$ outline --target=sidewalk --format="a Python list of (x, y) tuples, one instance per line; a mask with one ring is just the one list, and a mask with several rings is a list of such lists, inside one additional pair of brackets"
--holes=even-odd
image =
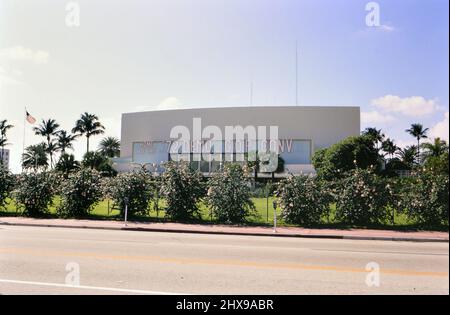
[(411, 231), (413, 232), (382, 230), (354, 229), (341, 230), (337, 229), (311, 229), (296, 227), (278, 227), (276, 234), (271, 227), (245, 227), (221, 225), (212, 225), (168, 223), (130, 222), (125, 227), (123, 222), (117, 221), (61, 219), (39, 219), (16, 217), (0, 217), (0, 225), (30, 226), (45, 227), (76, 228), (141, 231), (158, 232), (188, 233), (207, 234), (237, 235), (258, 236), (285, 237), (320, 238), (347, 239), (372, 240), (406, 241), (427, 242), (449, 242), (449, 233), (445, 232)]

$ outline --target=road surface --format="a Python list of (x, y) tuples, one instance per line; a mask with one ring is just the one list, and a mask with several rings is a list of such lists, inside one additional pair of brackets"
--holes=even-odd
[(4, 226), (0, 226), (0, 294), (449, 294), (449, 244), (381, 241), (313, 239), (186, 234), (80, 229)]

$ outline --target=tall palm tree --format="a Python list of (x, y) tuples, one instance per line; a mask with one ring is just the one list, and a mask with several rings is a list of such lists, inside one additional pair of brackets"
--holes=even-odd
[(411, 168), (413, 167), (417, 157), (417, 150), (416, 146), (412, 145), (405, 148), (402, 148), (398, 150), (398, 155), (401, 161), (402, 162), (406, 165)]
[(102, 139), (99, 145), (99, 151), (104, 155), (110, 158), (117, 157), (120, 155), (120, 141), (115, 137), (107, 137)]
[(381, 129), (378, 129), (370, 127), (364, 130), (362, 134), (371, 138), (373, 142), (375, 147), (379, 150), (380, 148), (379, 144), (383, 142), (385, 135), (383, 134)]
[(59, 125), (54, 119), (50, 119), (46, 120), (42, 120), (41, 124), (38, 126), (33, 128), (33, 131), (34, 129), (36, 135), (42, 136), (46, 138), (48, 150), (47, 151), (49, 155), (50, 159), (50, 165), (52, 168), (53, 162), (53, 156), (54, 150), (51, 149), (55, 147), (55, 146), (51, 144), (52, 140), (52, 138), (50, 137), (57, 135), (58, 131)]
[(81, 115), (80, 119), (77, 120), (75, 127), (72, 129), (72, 133), (76, 133), (80, 135), (85, 135), (87, 140), (87, 149), (86, 153), (90, 152), (89, 151), (89, 140), (91, 136), (99, 135), (104, 133), (104, 127), (99, 121), (98, 116), (86, 112)]
[(6, 119), (2, 120), (0, 120), (0, 146), (1, 150), (0, 159), (0, 163), (3, 163), (4, 150), (4, 146), (7, 145), (7, 141), (6, 134), (8, 130), (14, 127), (13, 125), (9, 124), (8, 123)]
[(428, 138), (427, 133), (429, 129), (430, 128), (424, 128), (422, 124), (417, 123), (413, 124), (412, 124), (410, 128), (406, 130), (405, 131), (415, 138), (416, 138), (417, 142), (417, 155), (418, 163), (420, 163), (420, 140), (423, 139)]
[(427, 142), (422, 144), (422, 149), (424, 149), (425, 150), (423, 154), (425, 160), (430, 157), (438, 157), (448, 152), (449, 151), (449, 147), (446, 141), (442, 140), (438, 137), (439, 138), (435, 138), (433, 143)]
[(57, 137), (57, 146), (60, 151), (61, 151), (61, 155), (64, 155), (66, 153), (66, 149), (72, 149), (73, 147), (72, 143), (77, 137), (77, 135), (74, 135), (64, 130), (62, 130), (58, 132)]
[(385, 153), (389, 155), (391, 159), (393, 158), (395, 153), (397, 152), (398, 148), (395, 144), (393, 140), (389, 138), (388, 138), (382, 142), (382, 148)]
[(36, 145), (31, 145), (26, 148), (24, 153), (22, 157), (22, 162), (23, 168), (28, 169), (32, 169), (36, 172), (40, 167), (46, 168), (48, 165), (48, 161), (46, 149), (47, 146), (46, 143), (41, 143)]

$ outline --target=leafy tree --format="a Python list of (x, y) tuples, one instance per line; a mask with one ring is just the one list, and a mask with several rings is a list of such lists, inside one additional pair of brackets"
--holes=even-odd
[(412, 124), (410, 128), (406, 130), (405, 131), (415, 138), (416, 138), (417, 142), (417, 154), (416, 159), (417, 157), (417, 163), (420, 164), (420, 140), (423, 139), (428, 138), (427, 133), (429, 129), (430, 128), (424, 128), (422, 124), (417, 123), (413, 124)]
[(101, 176), (97, 171), (86, 168), (82, 168), (77, 172), (72, 174), (66, 179), (62, 181), (59, 190), (61, 197), (61, 203), (57, 210), (58, 214), (63, 217), (84, 217), (88, 215), (93, 207), (100, 201), (102, 196), (101, 181), (100, 182)]
[(72, 154), (63, 153), (60, 157), (55, 167), (55, 170), (62, 173), (65, 178), (67, 178), (70, 173), (72, 173), (80, 168), (80, 164), (79, 162), (75, 160), (75, 156)]
[(0, 207), (4, 207), (6, 203), (7, 198), (11, 196), (10, 195), (14, 187), (15, 183), (15, 177), (10, 173), (8, 169), (2, 165), (0, 163)]
[(431, 156), (427, 157), (424, 166), (427, 171), (436, 175), (449, 175), (449, 153), (448, 151), (438, 156)]
[(200, 218), (200, 212), (198, 206), (198, 202), (205, 195), (205, 190), (202, 184), (202, 176), (200, 172), (194, 171), (190, 168), (188, 163), (182, 162), (169, 162), (164, 165), (165, 171), (162, 175), (161, 195), (166, 199), (166, 217), (176, 220), (189, 220), (195, 217)]
[(425, 162), (428, 158), (433, 157), (438, 157), (449, 152), (449, 147), (446, 141), (442, 140), (439, 138), (435, 138), (433, 142), (427, 142), (422, 144), (421, 146), (424, 150), (423, 155), (423, 159)]
[(388, 216), (387, 207), (393, 203), (393, 189), (386, 179), (375, 174), (372, 169), (361, 169), (357, 168), (346, 173), (344, 177), (336, 183), (335, 193), (336, 207), (336, 217), (343, 222), (355, 224), (363, 224), (383, 222)]
[(64, 130), (62, 130), (58, 132), (57, 137), (57, 147), (61, 152), (62, 156), (66, 153), (66, 149), (73, 149), (73, 145), (72, 144), (75, 140), (77, 136), (69, 133)]
[(448, 224), (449, 216), (449, 179), (448, 175), (437, 175), (431, 172), (424, 171), (426, 172), (420, 172), (415, 176), (411, 177), (403, 191), (401, 198), (400, 210), (405, 211), (409, 217), (413, 218), (424, 224), (433, 225)]
[(89, 143), (90, 137), (97, 135), (103, 134), (105, 129), (103, 125), (99, 121), (98, 116), (86, 112), (81, 115), (80, 119), (77, 120), (75, 126), (72, 130), (72, 132), (81, 135), (85, 135), (87, 142), (87, 148), (86, 153), (90, 152), (89, 151)]
[(6, 134), (8, 130), (14, 127), (14, 126), (8, 123), (6, 119), (2, 120), (0, 120), (0, 147), (1, 151), (0, 158), (0, 164), (3, 164), (4, 147), (7, 145), (7, 139)]
[(111, 179), (109, 184), (105, 191), (108, 196), (113, 200), (115, 208), (120, 209), (121, 215), (124, 216), (125, 202), (125, 198), (128, 198), (128, 212), (130, 216), (139, 215), (147, 215), (149, 212), (149, 204), (153, 197), (153, 187), (151, 175), (147, 172), (140, 170), (138, 171), (118, 174), (115, 178)]
[(400, 160), (409, 170), (413, 169), (416, 160), (417, 154), (417, 150), (416, 146), (409, 146), (405, 148), (403, 148), (398, 150), (398, 155)]
[(24, 153), (22, 157), (22, 165), (24, 169), (32, 169), (36, 172), (41, 168), (46, 169), (48, 166), (48, 161), (46, 147), (46, 143), (41, 143), (36, 145), (31, 145), (26, 148)]
[(382, 148), (385, 153), (390, 156), (390, 159), (393, 159), (395, 154), (398, 150), (398, 148), (395, 144), (393, 140), (389, 138), (386, 138), (382, 143)]
[(366, 128), (362, 133), (362, 134), (372, 140), (373, 143), (375, 148), (379, 151), (380, 147), (380, 142), (381, 144), (384, 140), (385, 136), (382, 132), (380, 128), (380, 130), (375, 128), (369, 127), (370, 128)]
[(247, 167), (243, 167), (238, 164), (226, 164), (222, 171), (217, 173), (209, 180), (208, 185), (209, 187), (206, 200), (210, 207), (214, 216), (219, 222), (230, 223), (242, 223), (246, 221), (249, 216), (256, 216), (256, 208), (251, 199), (250, 184), (246, 171), (248, 171)]
[(277, 193), (278, 199), (281, 209), (281, 216), (286, 223), (299, 224), (315, 224), (320, 223), (321, 217), (325, 214), (329, 212), (332, 199), (328, 184), (317, 177), (313, 177), (303, 175), (299, 176), (290, 176), (279, 183)]
[(352, 170), (358, 167), (363, 169), (374, 168), (376, 172), (380, 172), (380, 158), (377, 150), (374, 146), (373, 139), (370, 137), (363, 135), (364, 136), (350, 137), (327, 148), (316, 151), (313, 157), (313, 165), (319, 177), (329, 180), (336, 178), (340, 178), (345, 172)]
[(17, 188), (14, 192), (15, 199), (19, 207), (23, 209), (23, 213), (28, 216), (41, 216), (48, 213), (48, 207), (52, 204), (54, 195), (55, 195), (59, 180), (52, 172), (42, 172), (40, 173), (28, 173), (30, 174), (23, 173), (18, 176)]
[(52, 146), (52, 137), (56, 135), (57, 135), (58, 131), (59, 125), (54, 119), (49, 119), (47, 120), (42, 120), (41, 124), (38, 126), (33, 128), (33, 131), (34, 129), (36, 135), (42, 136), (46, 138), (47, 142), (47, 153), (49, 154), (50, 160), (50, 167), (54, 166), (53, 165), (53, 155), (55, 151), (54, 148), (55, 148), (54, 143)]
[(114, 176), (118, 173), (113, 169), (111, 160), (107, 157), (100, 153), (101, 152), (90, 151), (85, 154), (81, 163), (83, 167), (85, 167), (97, 170), (99, 172), (103, 175), (108, 176)]
[(120, 142), (117, 138), (113, 137), (107, 137), (103, 139), (102, 139), (99, 145), (99, 151), (104, 155), (110, 158), (112, 158), (120, 156)]

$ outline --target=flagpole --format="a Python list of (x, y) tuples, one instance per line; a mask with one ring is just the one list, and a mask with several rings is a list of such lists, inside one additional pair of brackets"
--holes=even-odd
[(26, 120), (27, 112), (26, 107), (24, 107), (25, 113), (24, 111), (23, 126), (24, 124), (23, 131), (23, 144), (21, 160), (22, 174), (23, 172), (23, 161), (22, 161), (24, 153), (25, 147), (25, 143), (26, 127)]

